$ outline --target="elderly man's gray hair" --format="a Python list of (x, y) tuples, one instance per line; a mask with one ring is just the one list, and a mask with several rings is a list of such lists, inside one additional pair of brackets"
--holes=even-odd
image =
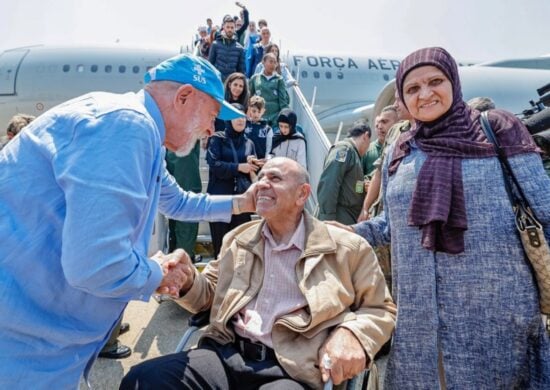
[(496, 108), (494, 101), (491, 98), (487, 97), (477, 97), (470, 99), (467, 103), (470, 108), (475, 109), (481, 112)]

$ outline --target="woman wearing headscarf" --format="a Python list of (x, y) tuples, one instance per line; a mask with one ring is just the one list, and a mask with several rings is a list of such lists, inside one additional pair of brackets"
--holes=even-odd
[(274, 135), (272, 146), (271, 155), (277, 157), (288, 157), (300, 163), (303, 167), (307, 169), (306, 147), (306, 142), (304, 136), (296, 130), (297, 118), (295, 112), (287, 108), (280, 111), (277, 121), (279, 128), (279, 132)]
[[(351, 227), (375, 246), (391, 243), (394, 298), (398, 307), (397, 322), (385, 376), (385, 387), (389, 389), (429, 389), (446, 388), (475, 389), (550, 389), (550, 344), (540, 314), (537, 286), (518, 235), (511, 203), (507, 195), (499, 161), (480, 124), (480, 112), (470, 109), (462, 99), (461, 87), (455, 60), (442, 48), (427, 48), (416, 51), (404, 59), (396, 75), (397, 92), (416, 122), (410, 131), (402, 134), (388, 154), (383, 169), (384, 213), (378, 217)], [(550, 179), (545, 175), (538, 150), (522, 123), (507, 111), (491, 110), (489, 120), (521, 185), (535, 214), (543, 224), (546, 237), (550, 239)]]
[[(248, 160), (248, 156), (255, 156), (254, 143), (245, 136), (246, 118), (238, 118), (227, 122), (225, 131), (217, 132), (208, 140), (206, 159), (209, 166), (209, 181), (206, 193), (220, 195), (230, 195), (243, 193), (247, 190), (246, 183), (251, 184), (250, 172), (257, 172), (258, 167)], [(217, 222), (210, 223), (210, 227), (215, 258), (218, 254), (225, 234), (234, 228), (250, 220), (250, 213), (244, 213), (233, 216), (230, 223)], [(244, 107), (237, 103), (231, 104), (239, 110), (243, 111)]]

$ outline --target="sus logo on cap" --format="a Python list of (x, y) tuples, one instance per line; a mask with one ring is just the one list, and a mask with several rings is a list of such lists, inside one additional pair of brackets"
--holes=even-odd
[(195, 65), (194, 69), (196, 73), (193, 77), (196, 81), (202, 83), (200, 84), (205, 84), (206, 82), (205, 78), (201, 76), (206, 71), (198, 64), (196, 65)]
[(147, 84), (154, 81), (172, 81), (184, 84), (189, 84), (212, 97), (212, 98), (222, 105), (218, 117), (224, 120), (230, 120), (245, 116), (245, 114), (232, 106), (224, 100), (224, 90), (219, 71), (213, 67), (210, 63), (201, 58), (187, 54), (182, 54), (164, 61), (147, 72), (144, 77), (144, 82)]

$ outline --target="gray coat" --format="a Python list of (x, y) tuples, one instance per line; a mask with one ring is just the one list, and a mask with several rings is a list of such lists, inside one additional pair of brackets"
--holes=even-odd
[[(420, 244), (422, 230), (406, 223), (418, 173), (427, 156), (413, 144), (410, 154), (404, 158), (396, 173), (388, 178), (387, 169), (390, 159), (386, 159), (383, 169), (385, 211), (379, 217), (356, 225), (356, 231), (374, 246), (386, 243), (391, 239), (393, 283), (393, 294), (398, 307), (397, 323), (385, 377), (385, 389), (439, 389), (438, 356), (441, 352), (447, 389), (550, 389), (550, 343), (541, 320), (536, 286), (516, 231), (511, 205), (506, 194), (498, 158), (464, 159), (462, 165), (468, 229), (465, 233), (465, 252), (458, 255), (427, 251)], [(550, 240), (550, 180), (545, 174), (539, 156), (533, 153), (512, 156), (509, 161), (536, 214), (545, 227), (546, 238)]]

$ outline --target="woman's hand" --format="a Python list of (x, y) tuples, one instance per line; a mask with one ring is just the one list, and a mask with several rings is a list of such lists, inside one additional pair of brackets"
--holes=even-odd
[(254, 164), (250, 163), (240, 163), (238, 166), (238, 171), (245, 174), (250, 174), (251, 172), (255, 172), (260, 168)]
[(247, 157), (247, 162), (256, 166), (259, 168), (261, 168), (265, 163), (265, 159), (259, 159), (255, 156), (251, 155)]
[(370, 216), (368, 211), (364, 209), (362, 209), (360, 214), (357, 220), (357, 222), (361, 222), (369, 220)]
[(368, 191), (370, 185), (370, 181), (369, 179), (365, 179), (364, 182), (364, 192), (365, 194), (369, 192)]

